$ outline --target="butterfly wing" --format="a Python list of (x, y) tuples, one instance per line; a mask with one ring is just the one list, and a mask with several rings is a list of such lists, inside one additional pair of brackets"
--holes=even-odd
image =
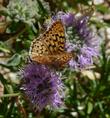
[(33, 61), (37, 61), (38, 63), (46, 65), (50, 65), (54, 67), (61, 67), (67, 63), (72, 57), (72, 53), (68, 53), (67, 52), (63, 53), (59, 55), (60, 54), (54, 55), (43, 55), (37, 56), (35, 53), (33, 56)]
[(61, 21), (58, 21), (54, 22), (50, 28), (40, 36), (36, 39), (34, 39), (30, 47), (30, 51), (29, 52), (30, 58), (32, 54), (33, 55), (34, 52), (36, 55), (43, 54), (41, 55), (52, 54), (57, 54), (63, 52), (64, 52), (64, 47), (65, 41), (64, 30), (63, 25)]
[[(29, 55), (32, 60), (33, 60), (33, 59), (35, 55), (39, 57), (40, 56), (45, 55), (43, 56), (48, 55), (51, 53), (48, 51), (48, 49), (43, 42), (39, 40), (39, 42), (36, 38), (32, 43), (30, 47)], [(37, 61), (37, 60), (36, 59), (36, 61)]]
[(43, 38), (42, 39), (46, 45), (51, 54), (58, 54), (59, 52), (59, 54), (63, 52), (64, 52), (65, 41), (65, 37), (64, 28), (62, 23), (59, 19), (59, 21), (54, 22), (50, 28), (43, 34), (44, 35), (42, 36), (46, 38)]
[(65, 53), (55, 55), (52, 57), (52, 61), (53, 63), (52, 64), (53, 66), (58, 68), (59, 67), (63, 67), (72, 57), (72, 53), (63, 52)]

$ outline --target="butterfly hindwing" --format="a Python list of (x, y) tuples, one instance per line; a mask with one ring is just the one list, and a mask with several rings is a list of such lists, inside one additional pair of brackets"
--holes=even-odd
[(33, 61), (37, 61), (38, 63), (46, 65), (50, 65), (54, 67), (61, 67), (67, 63), (72, 57), (72, 54), (70, 53), (65, 53), (67, 52), (63, 53), (59, 55), (60, 54), (54, 55), (42, 55), (38, 56), (33, 54)]
[(32, 59), (33, 59), (33, 55), (39, 56), (43, 55), (47, 55), (50, 54), (47, 47), (45, 45), (42, 41), (39, 41), (35, 39), (32, 43), (32, 45), (31, 45), (29, 54)]

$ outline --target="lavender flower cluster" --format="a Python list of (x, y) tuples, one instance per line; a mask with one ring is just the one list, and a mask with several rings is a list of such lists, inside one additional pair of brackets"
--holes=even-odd
[[(65, 47), (68, 52), (76, 52), (77, 56), (69, 61), (69, 65), (71, 69), (76, 69), (76, 70), (88, 67), (89, 66), (93, 65), (93, 59), (94, 57), (98, 57), (99, 53), (99, 41), (98, 37), (94, 34), (88, 26), (89, 17), (87, 16), (76, 17), (74, 14), (70, 13), (58, 12), (56, 16), (56, 19), (61, 19), (61, 20), (65, 26), (66, 28), (66, 43)], [(68, 32), (69, 29), (69, 32), (72, 32), (70, 33), (68, 33)]]
[(21, 76), (22, 74), (22, 84), (23, 82), (21, 89), (24, 93), (26, 97), (27, 98), (28, 98), (34, 108), (35, 111), (42, 111), (44, 107), (45, 108), (48, 104), (49, 105), (55, 108), (59, 107), (62, 103), (61, 99), (64, 95), (62, 89), (63, 91), (63, 85), (58, 75), (50, 69), (47, 67), (43, 65), (32, 62), (30, 64), (26, 65), (26, 66), (23, 70)]

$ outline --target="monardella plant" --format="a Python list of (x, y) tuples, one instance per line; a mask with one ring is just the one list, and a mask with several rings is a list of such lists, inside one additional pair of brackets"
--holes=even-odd
[[(24, 68), (22, 72), (22, 83), (21, 88), (23, 91), (25, 95), (33, 106), (36, 111), (41, 111), (47, 106), (58, 107), (62, 104), (62, 100), (61, 100), (64, 96), (63, 89), (63, 85), (58, 75), (52, 69), (47, 66), (33, 62), (32, 62), (27, 65)], [(99, 52), (98, 47), (98, 40), (88, 26), (88, 16), (80, 17), (80, 18), (70, 13), (58, 12), (56, 16), (52, 17), (51, 21), (52, 19), (53, 21), (57, 20), (61, 20), (65, 28), (65, 35), (66, 40), (65, 45), (65, 49), (66, 51), (76, 53), (76, 57), (71, 59), (69, 62), (69, 65), (71, 69), (80, 69), (85, 68), (91, 65), (93, 65), (93, 58), (98, 56)]]

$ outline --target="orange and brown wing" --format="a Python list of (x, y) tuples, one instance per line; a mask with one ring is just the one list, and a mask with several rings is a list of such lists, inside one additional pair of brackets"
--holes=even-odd
[(47, 47), (51, 54), (56, 54), (64, 52), (65, 38), (64, 28), (62, 23), (59, 19), (59, 21), (54, 22), (50, 28), (43, 34), (43, 38), (42, 39)]
[(60, 67), (64, 65), (72, 58), (72, 54), (70, 53), (66, 53), (65, 51), (65, 53), (54, 55), (44, 55), (36, 56), (38, 55), (33, 55), (33, 61), (37, 61), (38, 63), (46, 65), (50, 65), (54, 67)]
[[(47, 47), (45, 45), (42, 41), (35, 40), (35, 42), (33, 41), (30, 48), (29, 55), (32, 60), (33, 60), (34, 55), (35, 56), (39, 56), (38, 57), (42, 55), (49, 55), (50, 54)], [(37, 60), (36, 59), (36, 61), (37, 61)]]

